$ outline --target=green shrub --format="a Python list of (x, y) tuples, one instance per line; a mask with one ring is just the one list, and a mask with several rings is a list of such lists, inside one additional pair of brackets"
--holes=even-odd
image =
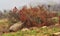
[(58, 17), (53, 17), (52, 20), (54, 23), (58, 23), (59, 19)]

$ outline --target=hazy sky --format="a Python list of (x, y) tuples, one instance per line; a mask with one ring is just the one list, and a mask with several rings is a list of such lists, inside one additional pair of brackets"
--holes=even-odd
[(44, 3), (49, 3), (49, 4), (53, 2), (55, 3), (59, 3), (60, 1), (60, 0), (0, 0), (0, 10), (5, 9), (10, 9), (14, 7), (15, 6), (19, 7), (24, 5), (28, 5), (29, 3), (33, 4), (32, 3), (36, 4), (37, 2)]

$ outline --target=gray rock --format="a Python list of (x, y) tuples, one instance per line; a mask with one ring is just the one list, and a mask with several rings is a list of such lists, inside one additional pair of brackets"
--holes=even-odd
[(23, 26), (23, 24), (20, 20), (20, 22), (13, 24), (15, 25), (10, 26), (9, 31), (12, 32), (16, 31), (22, 28)]

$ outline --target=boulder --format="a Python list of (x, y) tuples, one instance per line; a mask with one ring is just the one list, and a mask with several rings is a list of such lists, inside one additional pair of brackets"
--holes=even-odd
[(23, 23), (21, 21), (17, 23), (16, 23), (11, 26), (10, 25), (9, 31), (12, 32), (19, 30), (23, 27)]
[(52, 36), (60, 36), (60, 32), (56, 32), (58, 33), (53, 33)]
[(47, 28), (47, 26), (43, 26), (42, 28)]
[(27, 28), (23, 28), (23, 29), (20, 30), (22, 31), (29, 31), (31, 30)]

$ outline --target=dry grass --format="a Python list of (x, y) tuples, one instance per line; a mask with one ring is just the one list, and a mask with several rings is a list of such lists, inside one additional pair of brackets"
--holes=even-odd
[(5, 33), (1, 35), (4, 36), (52, 36), (50, 35), (56, 32), (60, 32), (60, 28), (58, 28), (54, 26), (52, 28), (48, 27), (42, 28), (43, 27), (39, 28), (36, 28), (36, 31), (35, 29), (31, 30), (20, 31), (22, 30), (16, 32), (10, 33)]

